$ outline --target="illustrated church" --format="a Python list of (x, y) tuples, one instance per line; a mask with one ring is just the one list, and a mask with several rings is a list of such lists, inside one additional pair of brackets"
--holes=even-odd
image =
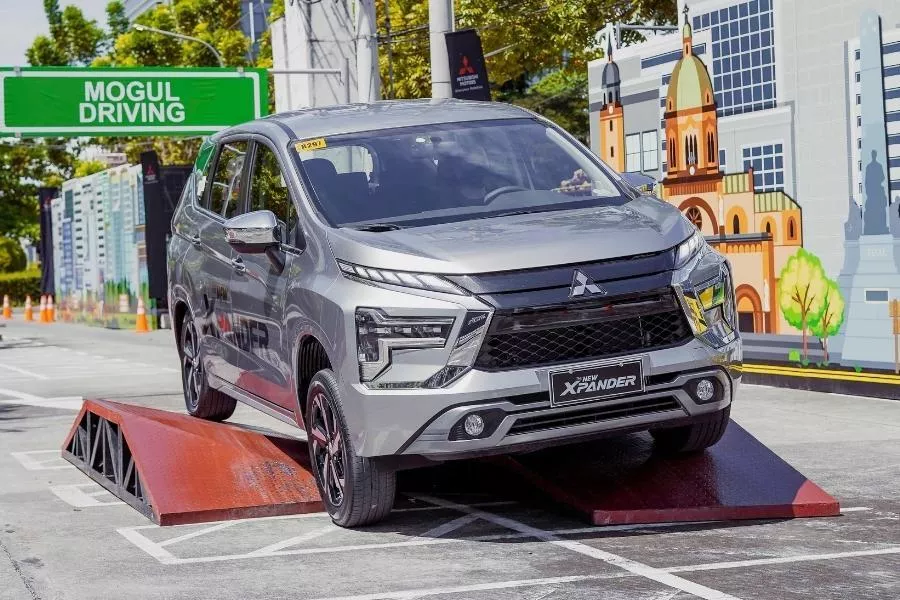
[[(713, 86), (705, 64), (694, 52), (692, 30), (686, 15), (682, 33), (681, 56), (672, 69), (663, 108), (662, 154), (665, 175), (656, 191), (662, 199), (678, 207), (701, 232), (715, 249), (728, 257), (734, 269), (739, 328), (743, 332), (768, 333), (787, 333), (795, 330), (782, 318), (778, 303), (778, 276), (788, 259), (803, 243), (801, 207), (784, 191), (756, 191), (753, 168), (726, 175), (720, 162), (716, 102)], [(621, 96), (619, 68), (615, 62), (610, 47), (602, 73), (602, 105), (599, 109), (599, 144), (595, 149), (604, 161), (620, 173), (626, 169), (625, 116)]]

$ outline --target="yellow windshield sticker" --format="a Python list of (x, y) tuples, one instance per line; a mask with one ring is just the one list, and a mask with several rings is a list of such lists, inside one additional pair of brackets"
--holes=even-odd
[(326, 147), (326, 142), (325, 138), (317, 138), (297, 142), (295, 145), (296, 151), (307, 151), (321, 149)]

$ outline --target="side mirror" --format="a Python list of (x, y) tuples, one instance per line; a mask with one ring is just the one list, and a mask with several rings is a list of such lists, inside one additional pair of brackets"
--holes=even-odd
[(270, 210), (261, 210), (240, 215), (226, 221), (223, 226), (228, 243), (238, 251), (244, 253), (264, 253), (270, 248), (281, 244), (281, 228), (275, 215)]

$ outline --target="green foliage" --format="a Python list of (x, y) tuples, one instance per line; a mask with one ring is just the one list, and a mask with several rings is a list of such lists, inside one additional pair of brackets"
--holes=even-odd
[[(485, 52), (509, 48), (487, 59), (488, 73), (494, 89), (500, 89), (507, 85), (531, 87), (546, 74), (559, 70), (585, 74), (587, 61), (603, 55), (595, 35), (609, 22), (663, 24), (675, 22), (676, 3), (668, 0), (585, 0), (581, 2), (546, 3), (542, 0), (456, 0), (455, 5), (456, 28), (476, 27), (479, 31)], [(430, 81), (427, 2), (419, 0), (391, 0), (390, 5), (390, 30), (397, 35), (391, 45), (394, 76), (394, 98), (430, 97)], [(386, 44), (382, 44), (380, 55), (381, 75), (385, 90), (389, 90), (388, 55)], [(383, 2), (377, 5), (379, 35), (384, 36), (387, 31), (387, 15)], [(633, 32), (623, 32), (623, 43), (629, 43), (642, 38)], [(549, 110), (545, 104), (541, 110)]]
[(861, 373), (863, 370), (864, 369), (860, 366), (856, 365), (853, 368), (856, 373)]
[(74, 177), (78, 178), (83, 177), (105, 170), (108, 166), (100, 160), (87, 160), (85, 161), (77, 160), (75, 164)]
[(589, 143), (588, 81), (587, 70), (567, 69), (554, 70), (529, 87), (521, 78), (516, 82), (506, 84), (496, 95), (497, 100), (511, 102), (543, 115), (571, 133), (585, 143)]
[(803, 354), (805, 360), (808, 356), (807, 334), (810, 326), (821, 317), (824, 306), (823, 301), (828, 280), (818, 257), (801, 247), (794, 255), (790, 257), (781, 272), (779, 284), (779, 305), (786, 321), (794, 327), (801, 330), (803, 338)]
[(24, 270), (27, 264), (27, 260), (23, 249), (18, 240), (5, 237), (0, 237), (0, 273), (10, 273)]
[(30, 296), (34, 300), (40, 296), (40, 290), (41, 274), (38, 269), (31, 269), (12, 273), (0, 273), (0, 299), (4, 295), (9, 295), (11, 303), (15, 305), (19, 305), (24, 304), (26, 296)]
[(28, 61), (32, 66), (74, 66), (90, 64), (100, 51), (106, 35), (94, 20), (86, 19), (81, 9), (75, 6), (66, 6), (60, 13), (58, 0), (45, 0), (44, 5), (50, 29), (49, 36), (39, 35), (25, 53)]
[(800, 350), (796, 349), (791, 349), (788, 354), (788, 362), (795, 362), (799, 363), (801, 360), (801, 354)]
[(106, 8), (107, 20), (107, 24), (109, 31), (109, 38), (113, 41), (128, 30), (130, 23), (126, 16), (124, 5), (120, 0), (114, 0), (109, 2)]
[(37, 197), (37, 182), (42, 180), (47, 172), (47, 154), (42, 145), (32, 140), (15, 141), (0, 141), (0, 218), (0, 236), (15, 238), (25, 237), (35, 241), (39, 235), (38, 221), (39, 217), (39, 209)]
[(822, 293), (822, 310), (818, 319), (810, 323), (810, 332), (822, 340), (825, 353), (825, 363), (828, 363), (828, 352), (827, 339), (838, 332), (843, 322), (845, 304), (844, 299), (836, 282), (827, 278)]

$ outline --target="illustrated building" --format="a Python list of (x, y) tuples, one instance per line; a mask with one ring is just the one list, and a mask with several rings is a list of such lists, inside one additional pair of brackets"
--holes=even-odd
[[(746, 171), (726, 175), (722, 170), (719, 143), (719, 116), (714, 85), (704, 62), (696, 53), (692, 27), (686, 18), (681, 30), (682, 43), (679, 58), (672, 67), (662, 101), (662, 177), (660, 197), (678, 207), (717, 250), (728, 256), (734, 268), (739, 329), (746, 332), (778, 333), (790, 327), (779, 315), (777, 299), (777, 277), (788, 258), (803, 243), (801, 208), (783, 189), (761, 190), (767, 180), (760, 180), (753, 168), (755, 158), (765, 167), (762, 156), (751, 149)], [(629, 115), (624, 115), (622, 107), (608, 102), (598, 113), (602, 144), (599, 149), (602, 158), (625, 154), (626, 172), (630, 156), (637, 153), (629, 151), (627, 137), (624, 148), (613, 138), (602, 136), (623, 126), (627, 132)], [(616, 64), (610, 59), (604, 69), (602, 92), (604, 98), (617, 97), (606, 75)], [(642, 148), (639, 157), (642, 166), (647, 163)], [(651, 140), (650, 132), (642, 132), (639, 138)]]
[(607, 47), (607, 61), (603, 68), (601, 77), (602, 87), (601, 93), (602, 99), (602, 104), (599, 111), (599, 144), (598, 148), (601, 159), (619, 172), (625, 171), (625, 157), (624, 150), (625, 146), (623, 108), (621, 102), (620, 78), (618, 66), (613, 60), (612, 44), (610, 40)]

